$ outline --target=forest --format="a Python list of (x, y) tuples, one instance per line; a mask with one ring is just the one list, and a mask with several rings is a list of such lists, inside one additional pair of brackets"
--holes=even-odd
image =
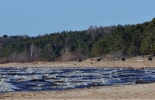
[(30, 37), (26, 35), (20, 36), (11, 36), (3, 35), (0, 39), (0, 63), (17, 62), (21, 62), (42, 61), (75, 61), (79, 59), (85, 59), (93, 57), (108, 57), (111, 59), (118, 59), (122, 57), (131, 57), (139, 55), (139, 56), (146, 55), (154, 55), (155, 53), (155, 19), (154, 17), (151, 21), (138, 24), (126, 25), (116, 25), (104, 27), (102, 26), (99, 27), (95, 26), (90, 26), (87, 30), (77, 31), (64, 31), (60, 32), (41, 35), (34, 37)]

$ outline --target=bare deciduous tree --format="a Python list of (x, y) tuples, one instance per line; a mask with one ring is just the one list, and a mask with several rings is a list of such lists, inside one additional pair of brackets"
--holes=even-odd
[(30, 59), (33, 60), (39, 57), (37, 45), (36, 47), (33, 42), (32, 44), (31, 42), (30, 49)]

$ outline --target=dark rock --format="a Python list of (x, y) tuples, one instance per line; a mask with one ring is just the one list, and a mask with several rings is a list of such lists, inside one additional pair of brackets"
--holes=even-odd
[(77, 60), (80, 62), (82, 62), (82, 59)]
[(152, 57), (149, 57), (148, 60), (151, 61), (153, 60)]
[(148, 82), (141, 80), (139, 80), (134, 83), (139, 84), (144, 84), (149, 83), (153, 83), (153, 81), (146, 81)]
[(102, 58), (97, 58), (97, 61), (100, 61), (101, 59)]
[(145, 82), (141, 80), (138, 80), (134, 83), (139, 84), (144, 84)]
[(122, 61), (125, 61), (125, 58), (122, 58)]

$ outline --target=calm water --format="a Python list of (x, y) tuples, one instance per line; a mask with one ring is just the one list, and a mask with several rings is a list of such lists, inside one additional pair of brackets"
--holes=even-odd
[(102, 86), (121, 85), (142, 83), (146, 83), (155, 82), (155, 69), (150, 69), (152, 68), (146, 69), (137, 69), (117, 68), (0, 68), (0, 93), (14, 91), (55, 91), (69, 89), (80, 88), (98, 86)]

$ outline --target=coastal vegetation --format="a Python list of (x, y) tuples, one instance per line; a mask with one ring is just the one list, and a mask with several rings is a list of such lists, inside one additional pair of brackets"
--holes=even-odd
[(149, 22), (145, 22), (140, 24), (126, 25), (117, 25), (104, 27), (102, 26), (99, 27), (95, 26), (90, 26), (87, 30), (77, 31), (66, 31), (60, 32), (41, 35), (34, 37), (30, 37), (26, 35), (20, 36), (11, 36), (3, 35), (0, 39), (0, 63), (17, 62), (27, 62), (39, 60), (40, 61), (69, 61), (81, 59), (84, 59), (92, 57), (109, 57), (112, 59), (118, 59), (122, 57), (131, 57), (139, 55), (154, 55), (155, 53), (155, 18)]

